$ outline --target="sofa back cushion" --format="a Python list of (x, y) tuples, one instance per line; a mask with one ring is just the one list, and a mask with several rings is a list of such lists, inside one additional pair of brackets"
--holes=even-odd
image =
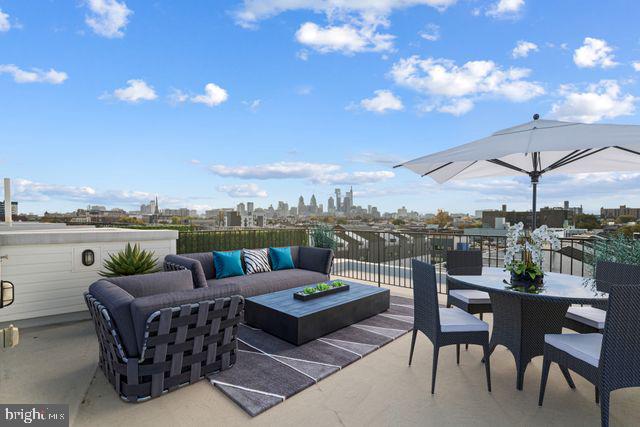
[(330, 274), (334, 256), (333, 251), (329, 249), (310, 247), (299, 247), (299, 257), (298, 268), (319, 272), (325, 274)]
[(168, 293), (177, 291), (193, 289), (194, 288), (192, 275), (190, 271), (186, 270), (162, 272), (141, 275), (123, 276), (104, 279), (123, 289), (136, 298), (163, 293)]
[(199, 261), (203, 269), (206, 280), (215, 279), (215, 274), (213, 258), (213, 252), (202, 252), (200, 253), (193, 253), (181, 254), (181, 256)]
[(119, 334), (125, 353), (129, 357), (136, 357), (139, 355), (135, 332), (130, 312), (130, 306), (134, 299), (132, 295), (117, 285), (106, 280), (98, 280), (89, 286), (89, 293), (99, 301), (107, 310), (111, 319)]

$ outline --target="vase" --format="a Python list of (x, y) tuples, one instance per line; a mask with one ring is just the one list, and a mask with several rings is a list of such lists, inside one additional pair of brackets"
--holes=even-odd
[(543, 286), (543, 275), (539, 275), (532, 279), (529, 274), (523, 274), (519, 275), (511, 271), (511, 276), (510, 280), (511, 286), (518, 287), (530, 288), (532, 286), (539, 288)]

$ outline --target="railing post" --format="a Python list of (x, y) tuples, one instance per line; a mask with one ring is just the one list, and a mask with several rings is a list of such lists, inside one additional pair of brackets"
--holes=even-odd
[(377, 272), (378, 278), (377, 283), (378, 281), (378, 287), (381, 287), (381, 266), (380, 262), (381, 260), (380, 253), (380, 249), (381, 243), (380, 245), (380, 241), (378, 238), (377, 245)]

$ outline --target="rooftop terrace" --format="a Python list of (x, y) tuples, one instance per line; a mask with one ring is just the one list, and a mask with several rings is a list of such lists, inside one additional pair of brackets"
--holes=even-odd
[[(78, 426), (109, 426), (123, 423), (142, 425), (324, 425), (485, 425), (490, 426), (535, 425), (566, 425), (599, 426), (599, 407), (593, 402), (593, 386), (575, 374), (576, 390), (569, 389), (557, 367), (552, 368), (544, 407), (536, 406), (542, 359), (536, 357), (526, 372), (524, 392), (515, 391), (514, 359), (506, 349), (499, 347), (492, 356), (493, 393), (486, 393), (480, 348), (472, 346), (463, 352), (461, 365), (456, 367), (454, 347), (446, 347), (441, 352), (436, 395), (429, 395), (432, 346), (424, 336), (419, 337), (412, 367), (407, 366), (411, 334), (404, 336), (256, 417), (252, 418), (205, 380), (150, 401), (138, 404), (125, 403), (120, 399), (97, 366), (98, 352), (93, 323), (88, 320), (58, 325), (23, 329), (19, 347), (0, 351), (1, 388), (0, 402), (57, 402), (70, 404), (71, 424)], [(640, 425), (640, 389), (626, 389), (612, 393), (611, 424), (617, 426)], [(393, 295), (411, 296), (410, 289), (391, 288)]]

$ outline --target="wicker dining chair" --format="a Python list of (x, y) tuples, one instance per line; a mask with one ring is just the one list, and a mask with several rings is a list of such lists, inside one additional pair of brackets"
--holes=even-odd
[(602, 426), (608, 426), (610, 393), (617, 389), (640, 386), (640, 315), (640, 286), (610, 286), (608, 307), (604, 329), (604, 333), (578, 334), (545, 334), (544, 358), (539, 397), (539, 405), (542, 406), (551, 362), (554, 362), (579, 374), (596, 386), (596, 402), (600, 401)]
[[(482, 321), (484, 313), (492, 313), (490, 297), (488, 293), (477, 290), (466, 288), (447, 279), (447, 307), (455, 306), (471, 314), (479, 314)], [(482, 258), (482, 252), (478, 250), (449, 250), (447, 253), (447, 273), (451, 275), (481, 275), (483, 263)]]
[[(608, 292), (612, 284), (629, 286), (640, 285), (640, 266), (607, 261), (600, 261), (596, 263), (595, 276), (595, 280), (596, 290), (600, 292)], [(588, 333), (601, 332), (604, 330), (606, 311), (606, 303), (602, 306), (573, 306), (568, 309), (564, 323), (564, 327), (580, 333)]]
[(488, 391), (491, 392), (491, 385), (489, 355), (489, 328), (487, 323), (457, 308), (441, 308), (438, 303), (436, 275), (434, 266), (414, 259), (412, 263), (413, 276), (414, 312), (414, 323), (409, 360), (409, 367), (411, 364), (418, 331), (423, 332), (434, 346), (433, 355), (431, 393), (434, 394), (439, 351), (441, 347), (456, 344), (457, 364), (460, 360), (460, 344), (475, 344), (483, 347)]

